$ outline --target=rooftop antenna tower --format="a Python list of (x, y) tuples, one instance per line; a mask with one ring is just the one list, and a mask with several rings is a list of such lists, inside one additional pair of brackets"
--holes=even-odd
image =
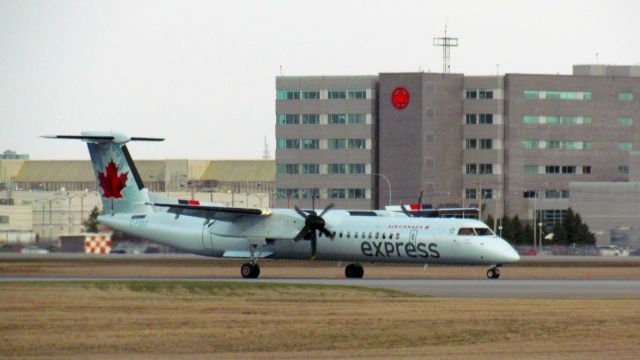
[(444, 37), (439, 37), (433, 38), (433, 46), (438, 46), (442, 47), (443, 53), (443, 74), (450, 73), (450, 47), (458, 47), (458, 38), (450, 37), (447, 36), (447, 21), (445, 21), (445, 26)]
[(270, 152), (267, 141), (266, 136), (264, 138), (264, 147), (262, 159), (266, 160), (270, 159)]

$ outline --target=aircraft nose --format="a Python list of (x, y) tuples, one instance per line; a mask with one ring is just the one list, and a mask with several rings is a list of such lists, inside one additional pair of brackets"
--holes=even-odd
[(509, 263), (516, 262), (520, 260), (520, 256), (519, 255), (511, 245), (507, 242), (503, 240), (503, 245), (501, 250), (502, 256), (505, 260), (504, 261), (505, 263)]

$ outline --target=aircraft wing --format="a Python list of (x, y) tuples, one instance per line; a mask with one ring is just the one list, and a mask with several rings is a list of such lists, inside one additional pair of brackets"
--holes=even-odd
[(265, 241), (271, 239), (293, 240), (315, 229), (307, 229), (305, 219), (296, 212), (269, 211), (260, 209), (211, 206), (191, 204), (152, 203), (156, 206), (169, 208), (168, 213), (174, 213), (177, 219), (180, 215), (199, 217), (205, 219), (205, 224), (211, 220), (218, 220), (207, 226), (208, 232), (219, 236), (234, 237)]
[(153, 203), (154, 206), (169, 208), (168, 212), (176, 214), (176, 218), (181, 215), (199, 217), (206, 219), (209, 219), (225, 221), (234, 221), (241, 217), (269, 216), (271, 213), (265, 210), (250, 208), (220, 207), (216, 206), (207, 206), (184, 204)]

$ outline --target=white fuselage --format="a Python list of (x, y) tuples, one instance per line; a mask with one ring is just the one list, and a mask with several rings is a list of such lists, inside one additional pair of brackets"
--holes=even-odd
[[(408, 217), (401, 213), (386, 211), (375, 211), (376, 216), (354, 216), (343, 210), (333, 210), (323, 216), (328, 230), (336, 234), (333, 239), (318, 233), (316, 259), (361, 262), (428, 263), (453, 264), (486, 264), (491, 265), (511, 263), (519, 260), (519, 256), (507, 242), (489, 231), (484, 223), (474, 219), (444, 218), (424, 218)], [(305, 240), (294, 242), (290, 240), (304, 226), (304, 220), (291, 209), (272, 209), (271, 218), (257, 224), (253, 222), (212, 220), (183, 215), (178, 216), (165, 210), (156, 208), (153, 212), (143, 215), (121, 214), (99, 216), (99, 221), (113, 228), (129, 234), (146, 238), (195, 254), (218, 257), (250, 257), (252, 247), (256, 258), (293, 259), (310, 259), (310, 242)], [(470, 229), (482, 229), (487, 235), (479, 236)]]

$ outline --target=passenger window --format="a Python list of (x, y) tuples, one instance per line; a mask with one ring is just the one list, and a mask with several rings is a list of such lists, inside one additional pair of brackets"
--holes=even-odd
[(371, 239), (372, 238), (372, 234), (371, 231), (368, 235), (368, 238)]
[(361, 235), (362, 238), (364, 239), (366, 236), (365, 232), (362, 232)]
[(375, 235), (375, 239), (378, 239), (379, 237), (379, 233), (376, 233)]
[(343, 233), (341, 231), (339, 234), (340, 239), (341, 238), (343, 237)]
[(384, 232), (382, 235), (382, 239), (386, 239), (386, 235)]
[(350, 232), (347, 232), (346, 235), (347, 238), (350, 238)]
[(400, 236), (400, 234), (398, 233), (396, 233), (396, 240), (399, 240)]
[(458, 235), (469, 236), (474, 236), (475, 234), (474, 229), (472, 228), (460, 228), (458, 234)]
[(354, 236), (357, 240), (358, 236), (358, 233), (356, 232), (355, 231)]

